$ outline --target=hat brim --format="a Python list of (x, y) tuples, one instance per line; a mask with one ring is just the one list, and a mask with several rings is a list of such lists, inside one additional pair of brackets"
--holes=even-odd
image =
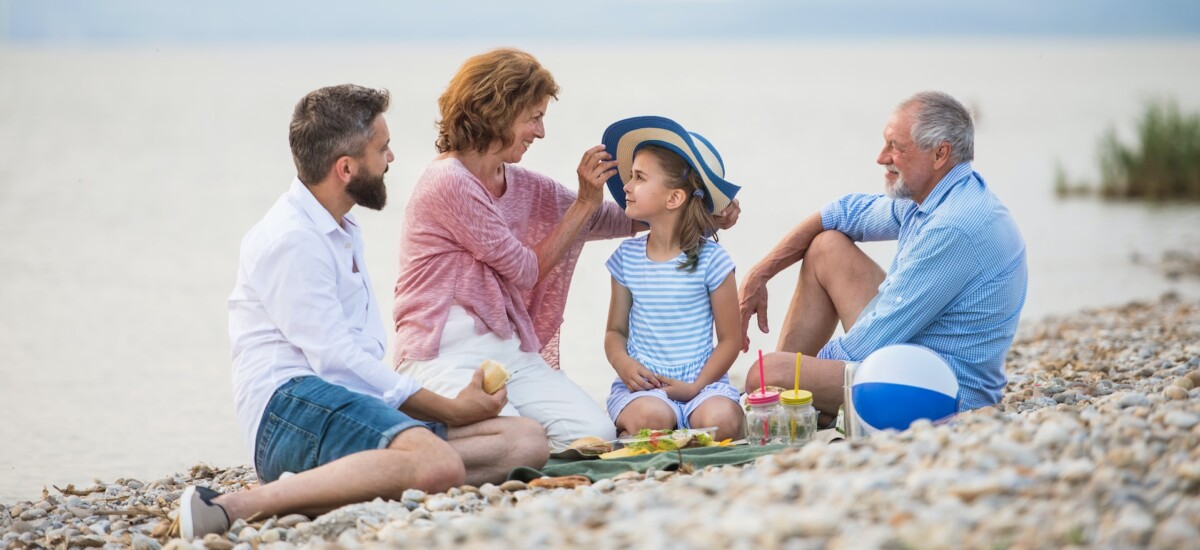
[(719, 212), (725, 209), (741, 187), (725, 180), (723, 162), (716, 150), (708, 141), (698, 134), (689, 132), (677, 123), (667, 118), (655, 116), (642, 116), (625, 119), (614, 123), (604, 131), (602, 142), (606, 149), (618, 162), (617, 173), (606, 182), (615, 201), (624, 209), (627, 205), (623, 187), (631, 176), (633, 159), (638, 149), (645, 144), (659, 145), (675, 152), (700, 174), (706, 188), (705, 203), (711, 212)]

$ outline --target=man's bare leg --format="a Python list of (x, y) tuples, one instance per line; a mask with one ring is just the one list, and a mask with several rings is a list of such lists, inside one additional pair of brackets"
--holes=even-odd
[(425, 428), (412, 428), (399, 433), (387, 448), (359, 452), (287, 478), (275, 481), (249, 491), (224, 494), (213, 501), (224, 508), (231, 521), (253, 517), (261, 518), (296, 513), (314, 517), (347, 504), (369, 501), (380, 497), (399, 501), (404, 490), (414, 488), (432, 492), (441, 492), (463, 483), (465, 474), (463, 463), (453, 447)]
[(875, 294), (886, 275), (883, 269), (867, 256), (845, 235), (836, 231), (824, 231), (814, 238), (802, 262), (799, 280), (780, 333), (777, 351), (799, 352), (813, 356), (830, 340), (839, 320), (848, 331)]
[[(767, 384), (790, 388), (794, 385), (796, 353), (803, 353), (801, 387), (814, 393), (814, 405), (820, 413), (820, 425), (826, 425), (832, 421), (843, 400), (844, 362), (818, 359), (816, 355), (832, 336), (839, 321), (845, 330), (849, 330), (876, 293), (887, 274), (843, 233), (826, 230), (815, 237), (805, 255), (796, 289), (781, 331), (776, 353), (764, 354), (763, 363)], [(751, 392), (759, 386), (758, 368), (755, 364), (749, 370), (745, 387)]]
[(498, 417), (462, 427), (449, 428), (449, 444), (461, 458), (466, 470), (465, 480), (467, 484), (479, 486), (485, 483), (502, 483), (512, 469), (521, 466), (540, 468), (548, 461), (549, 449), (544, 428), (536, 420), (520, 417)]

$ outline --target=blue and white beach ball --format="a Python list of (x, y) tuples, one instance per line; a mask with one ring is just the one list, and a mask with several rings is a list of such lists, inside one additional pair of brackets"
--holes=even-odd
[(911, 344), (898, 344), (881, 348), (871, 353), (862, 361), (854, 375), (851, 392), (852, 405), (859, 420), (869, 432), (887, 429), (906, 430), (913, 421), (920, 419), (939, 420), (955, 414), (958, 409), (959, 384), (949, 365), (937, 354), (925, 347)]

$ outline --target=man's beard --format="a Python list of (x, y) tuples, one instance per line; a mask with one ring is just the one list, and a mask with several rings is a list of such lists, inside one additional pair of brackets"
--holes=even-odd
[(387, 197), (387, 192), (383, 173), (377, 176), (366, 174), (356, 174), (347, 185), (346, 192), (354, 199), (356, 204), (374, 210), (380, 210), (386, 205)]
[(897, 200), (910, 199), (914, 196), (911, 189), (907, 187), (902, 175), (897, 171), (893, 172), (889, 168), (889, 172), (897, 174), (897, 178), (894, 183), (887, 182), (885, 178), (885, 194), (888, 198)]

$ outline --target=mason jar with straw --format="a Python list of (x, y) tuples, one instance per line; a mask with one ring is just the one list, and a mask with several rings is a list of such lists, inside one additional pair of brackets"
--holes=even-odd
[(789, 440), (787, 417), (780, 403), (780, 393), (766, 390), (762, 351), (759, 351), (760, 390), (747, 394), (747, 401), (749, 408), (746, 414), (746, 442), (752, 446), (762, 446), (776, 444), (787, 444)]
[(800, 389), (799, 385), (802, 354), (796, 353), (795, 383), (793, 389), (785, 391), (780, 394), (780, 399), (788, 432), (787, 443), (796, 446), (803, 445), (811, 440), (817, 431), (817, 413), (813, 405), (813, 396), (811, 392)]

